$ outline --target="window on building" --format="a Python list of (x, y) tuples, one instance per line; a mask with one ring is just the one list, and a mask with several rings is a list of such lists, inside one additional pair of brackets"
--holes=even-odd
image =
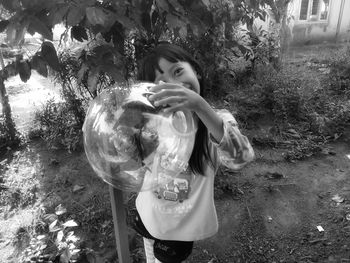
[(307, 20), (307, 16), (308, 10), (309, 0), (302, 0), (301, 3), (300, 13), (299, 20)]
[(321, 0), (320, 15), (320, 20), (326, 20), (328, 18), (329, 6), (329, 0), (323, 0), (322, 2)]
[(329, 0), (301, 0), (300, 12), (299, 16), (299, 20), (313, 21), (326, 20), (327, 20), (329, 11)]
[(313, 0), (312, 2), (312, 6), (311, 15), (316, 16), (318, 12), (319, 0)]

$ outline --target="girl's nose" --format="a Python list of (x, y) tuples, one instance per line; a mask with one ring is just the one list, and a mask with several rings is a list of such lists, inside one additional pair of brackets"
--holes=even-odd
[(172, 83), (171, 78), (163, 76), (162, 78), (158, 79), (158, 84), (165, 83), (171, 83), (171, 81)]
[(159, 79), (157, 83), (159, 84), (164, 83), (180, 84), (182, 83), (178, 81), (171, 77), (161, 77), (163, 78)]

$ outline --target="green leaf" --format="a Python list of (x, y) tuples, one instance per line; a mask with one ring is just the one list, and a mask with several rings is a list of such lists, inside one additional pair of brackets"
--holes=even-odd
[(67, 247), (60, 256), (60, 258), (59, 262), (62, 263), (68, 263), (70, 262), (71, 254), (69, 248)]
[(187, 24), (181, 20), (180, 19), (180, 18), (171, 14), (167, 14), (166, 18), (167, 20), (167, 24), (169, 28), (174, 30), (177, 29), (177, 32), (181, 38), (185, 38), (187, 35)]
[(48, 75), (47, 63), (46, 62), (41, 56), (37, 55), (35, 55), (32, 59), (31, 61), (31, 65), (32, 69), (36, 70), (39, 74), (45, 77), (49, 76)]
[(76, 242), (80, 239), (74, 235), (72, 235), (67, 237), (66, 236), (66, 241), (69, 242), (70, 241), (75, 243)]
[(59, 71), (60, 67), (60, 65), (57, 54), (55, 48), (51, 42), (46, 41), (42, 43), (41, 50), (41, 54), (43, 58), (48, 64), (50, 67), (57, 71)]
[(127, 17), (122, 15), (118, 15), (117, 20), (120, 24), (122, 24), (125, 28), (130, 29), (134, 29), (135, 25), (133, 21)]
[(95, 68), (91, 70), (90, 70), (88, 74), (88, 88), (90, 92), (94, 94), (95, 93), (97, 89), (97, 85), (99, 77), (99, 68)]
[(24, 35), (26, 31), (28, 24), (28, 22), (25, 18), (24, 21), (21, 23), (11, 23), (7, 26), (6, 30), (7, 38), (7, 42), (11, 45), (15, 46), (19, 44), (24, 38)]
[(27, 82), (29, 79), (31, 75), (31, 71), (30, 64), (26, 61), (21, 61), (23, 62), (19, 62), (18, 67), (19, 74), (21, 79), (23, 82)]
[(7, 27), (9, 23), (9, 21), (7, 20), (4, 20), (0, 21), (0, 33), (4, 31)]
[(80, 84), (81, 84), (83, 79), (84, 79), (85, 74), (88, 70), (89, 69), (87, 65), (84, 63), (83, 63), (77, 74), (77, 83)]
[(43, 7), (43, 3), (44, 5), (47, 0), (46, 1), (44, 0), (20, 0), (22, 7), (23, 8), (27, 9), (34, 8), (38, 9), (38, 7)]
[(171, 29), (175, 28), (179, 26), (179, 19), (178, 17), (171, 14), (167, 14), (166, 18), (167, 22), (168, 25), (170, 29)]
[(87, 7), (86, 10), (86, 15), (88, 20), (93, 26), (98, 25), (100, 25), (104, 27), (106, 32), (107, 31), (108, 31), (110, 27), (114, 24), (117, 19), (117, 17), (115, 13), (106, 9), (98, 7)]
[(182, 6), (179, 2), (178, 0), (168, 0), (168, 1), (176, 11), (177, 12), (181, 14), (185, 14), (185, 12)]
[(202, 2), (208, 9), (210, 6), (210, 1), (208, 0), (202, 0)]
[(167, 1), (163, 0), (156, 0), (156, 3), (157, 7), (163, 11), (166, 11), (168, 14), (169, 10), (169, 3), (168, 5)]
[(76, 245), (73, 243), (69, 243), (68, 246), (71, 251), (76, 248)]
[(48, 221), (51, 222), (52, 222), (58, 219), (58, 216), (55, 214), (47, 214), (43, 216), (43, 219)]
[(60, 229), (57, 225), (58, 221), (56, 218), (56, 220), (52, 222), (49, 226), (49, 232), (55, 232), (60, 230), (61, 228)]
[(86, 258), (88, 263), (97, 263), (96, 256), (95, 257), (94, 253), (90, 252), (86, 254)]
[(202, 28), (197, 24), (195, 23), (191, 23), (190, 21), (190, 29), (195, 36), (200, 36), (200, 35), (202, 32)]
[(74, 231), (69, 231), (66, 236), (68, 238), (72, 236), (73, 234), (74, 236)]
[(179, 34), (182, 39), (186, 38), (187, 36), (187, 27), (186, 26), (182, 26), (179, 30)]
[(3, 7), (11, 12), (15, 12), (17, 10), (21, 8), (21, 6), (19, 0), (2, 0), (1, 3), (1, 4)]
[(43, 250), (47, 247), (47, 244), (42, 244), (39, 249), (42, 251)]
[(60, 230), (57, 234), (56, 240), (58, 244), (59, 243), (62, 241), (62, 240), (64, 236), (64, 234), (62, 230)]
[(41, 240), (46, 238), (48, 236), (44, 235), (40, 235), (36, 237), (37, 240)]
[(65, 4), (60, 4), (58, 5), (50, 11), (49, 16), (49, 20), (52, 25), (55, 25), (61, 23), (66, 15), (67, 15), (69, 9), (69, 5)]
[[(81, 250), (82, 249), (74, 249), (71, 251), (72, 255), (74, 255), (78, 254)], [(101, 263), (102, 263), (102, 262), (101, 261)]]
[(84, 9), (83, 9), (78, 6), (71, 6), (69, 9), (67, 17), (67, 24), (70, 26), (74, 26), (80, 23), (83, 18), (84, 18), (85, 14)]
[(251, 50), (246, 46), (241, 44), (239, 44), (237, 42), (237, 46), (243, 55), (244, 54), (245, 54)]
[(266, 12), (261, 11), (260, 13), (258, 10), (257, 14), (259, 18), (263, 21), (265, 21), (266, 13)]
[(43, 36), (44, 38), (52, 41), (53, 39), (53, 33), (51, 29), (49, 27), (36, 17), (35, 16), (31, 16), (30, 19), (29, 27), (28, 28), (28, 32), (32, 34), (33, 36), (35, 32), (36, 32)]
[(79, 41), (82, 42), (85, 40), (88, 40), (88, 36), (85, 28), (81, 26), (73, 26), (71, 29), (71, 37), (74, 38)]
[(64, 227), (75, 227), (79, 225), (73, 220), (69, 220), (62, 224)]
[(63, 206), (60, 204), (55, 208), (55, 214), (57, 215), (61, 215), (66, 213), (67, 211), (67, 209)]
[(125, 81), (124, 74), (123, 76), (123, 72), (120, 68), (113, 64), (106, 64), (101, 66), (101, 71), (105, 72), (106, 73), (111, 77), (115, 80), (113, 81), (120, 82)]
[(97, 60), (99, 60), (98, 63), (102, 62), (103, 63), (105, 64), (109, 62), (113, 62), (113, 58), (115, 57), (119, 57), (120, 55), (115, 49), (113, 46), (109, 45), (101, 45), (95, 47), (92, 52)]

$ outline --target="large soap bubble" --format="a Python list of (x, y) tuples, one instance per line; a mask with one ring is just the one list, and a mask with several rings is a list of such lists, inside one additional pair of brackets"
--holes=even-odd
[(154, 189), (161, 184), (168, 183), (182, 172), (187, 169), (188, 162), (193, 149), (195, 134), (197, 127), (191, 111), (179, 111), (167, 115), (162, 108), (156, 107), (147, 99), (150, 94), (149, 88), (156, 84), (140, 82), (129, 85), (120, 85), (103, 91), (91, 102), (83, 126), (84, 146), (88, 161), (98, 176), (106, 182), (119, 189), (126, 191), (141, 191)]

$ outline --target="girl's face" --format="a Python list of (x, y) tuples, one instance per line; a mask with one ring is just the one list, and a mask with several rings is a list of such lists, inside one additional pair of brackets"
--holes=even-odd
[(159, 61), (159, 66), (162, 72), (156, 70), (156, 74), (155, 83), (159, 83), (159, 81), (167, 82), (168, 83), (179, 84), (189, 89), (194, 91), (200, 95), (200, 86), (196, 72), (191, 65), (187, 62), (177, 62), (173, 63), (161, 57)]

